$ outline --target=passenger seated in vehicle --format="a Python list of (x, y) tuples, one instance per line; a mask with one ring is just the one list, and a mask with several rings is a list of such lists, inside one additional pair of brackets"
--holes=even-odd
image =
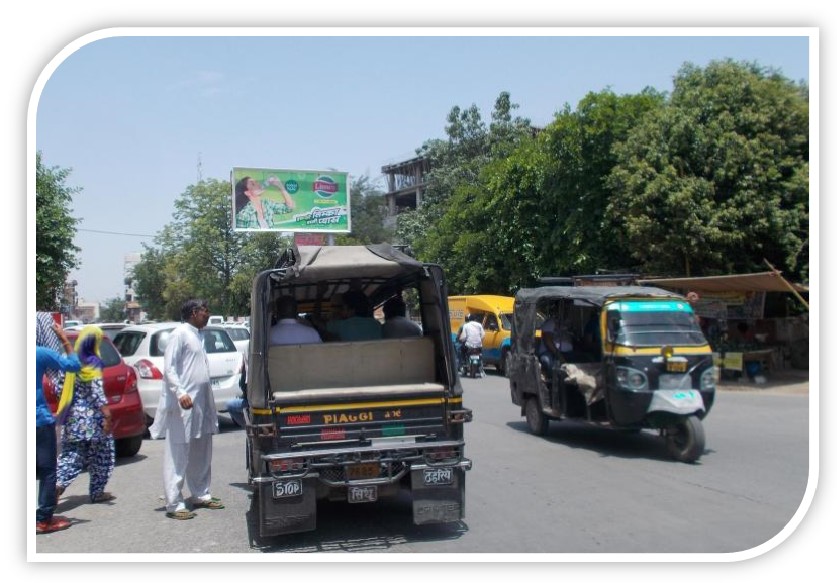
[(298, 303), (292, 296), (282, 296), (277, 301), (276, 306), (277, 322), (271, 328), (269, 334), (269, 345), (322, 343), (322, 339), (316, 329), (298, 318)]
[(557, 315), (553, 315), (543, 323), (541, 330), (541, 339), (538, 349), (538, 356), (542, 366), (542, 370), (547, 380), (551, 380), (553, 368), (556, 361), (560, 364), (574, 361), (573, 342), (572, 335), (564, 324), (560, 322)]
[(362, 292), (355, 290), (349, 290), (343, 294), (342, 299), (344, 319), (331, 319), (325, 326), (328, 333), (335, 336), (338, 341), (357, 341), (382, 339), (382, 324), (374, 318), (372, 305), (366, 296)]

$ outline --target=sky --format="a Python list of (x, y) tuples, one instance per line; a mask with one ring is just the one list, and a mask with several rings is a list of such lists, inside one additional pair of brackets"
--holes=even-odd
[[(445, 118), (452, 106), (478, 105), (486, 118), (499, 91), (509, 91), (521, 116), (543, 125), (566, 103), (572, 107), (589, 91), (637, 92), (647, 85), (665, 91), (685, 60), (702, 66), (714, 58), (747, 59), (778, 68), (791, 80), (809, 79), (812, 87), (812, 252), (811, 336), (818, 346), (819, 318), (834, 323), (829, 304), (819, 305), (819, 248), (829, 249), (827, 229), (820, 240), (819, 225), (831, 214), (827, 199), (820, 202), (820, 183), (827, 187), (830, 167), (818, 165), (820, 147), (833, 133), (835, 117), (818, 111), (831, 92), (832, 75), (817, 76), (835, 63), (834, 12), (820, 0), (762, 0), (758, 3), (706, 0), (696, 3), (655, 0), (568, 2), (517, 0), (513, 3), (434, 0), (412, 3), (371, 0), (308, 0), (296, 3), (241, 0), (231, 3), (90, 0), (51, 4), (38, 0), (14, 6), (0, 21), (4, 94), (0, 142), (10, 189), (7, 227), (2, 232), (12, 281), (26, 281), (1, 287), (12, 329), (29, 330), (23, 319), (34, 311), (34, 151), (41, 149), (46, 165), (72, 169), (67, 184), (81, 188), (73, 212), (83, 219), (76, 240), (83, 266), (73, 274), (85, 301), (102, 301), (122, 294), (123, 255), (137, 251), (172, 218), (173, 201), (199, 177), (226, 179), (233, 166), (328, 168), (376, 177), (382, 165), (407, 157), (427, 139), (444, 137)], [(835, 433), (817, 423), (831, 411), (819, 412), (818, 351), (813, 352), (811, 375), (811, 479), (804, 503), (784, 532), (749, 560), (693, 558), (698, 564), (609, 565), (610, 560), (643, 561), (643, 557), (596, 557), (598, 566), (561, 564), (562, 574), (614, 576), (627, 581), (647, 581), (649, 576), (672, 575), (681, 580), (799, 577), (800, 566), (828, 568), (835, 510), (834, 473), (818, 462), (827, 445), (835, 448)], [(34, 376), (34, 354), (11, 334), (1, 339), (12, 363), (28, 357), (29, 387)], [(35, 507), (33, 480), (6, 480), (4, 494)], [(816, 30), (817, 48), (810, 56), (805, 43), (776, 35)], [(21, 467), (33, 459), (33, 428), (28, 424), (28, 450), (13, 448)], [(425, 570), (394, 564), (399, 580), (425, 578)], [(180, 555), (163, 559), (212, 563), (236, 558)], [(369, 580), (363, 571), (340, 565), (342, 580)], [(22, 417), (12, 415), (5, 438), (18, 441)], [(554, 573), (549, 563), (507, 566), (516, 570)], [(257, 32), (256, 27), (270, 27), (271, 39), (232, 39)], [(14, 564), (31, 581), (51, 574)], [(136, 557), (113, 557), (117, 565), (96, 565), (124, 577), (119, 561)], [(251, 567), (286, 557), (247, 557)], [(28, 561), (50, 560), (33, 556), (34, 534), (29, 533)], [(28, 411), (34, 404), (34, 392), (27, 391)], [(348, 555), (347, 563), (373, 559)], [(479, 574), (489, 571), (478, 563), (471, 567)], [(448, 560), (493, 560), (452, 556)], [(549, 38), (530, 38), (541, 30)], [(296, 569), (283, 563), (284, 574)], [(409, 38), (430, 33), (436, 38)], [(300, 575), (314, 565), (302, 565)]]
[(654, 37), (624, 29), (617, 37), (549, 29), (533, 34), (525, 29), (485, 32), (438, 30), (433, 35), (343, 36), (330, 31), (303, 37), (296, 31), (262, 31), (257, 37), (245, 28), (225, 31), (231, 36), (182, 36), (190, 31), (157, 30), (99, 33), (83, 38), (49, 64), (52, 69), (37, 99), (36, 144), (45, 165), (71, 169), (66, 185), (81, 190), (74, 196), (73, 215), (81, 220), (75, 240), (82, 266), (71, 274), (81, 301), (102, 302), (124, 294), (124, 257), (141, 251), (172, 218), (174, 200), (201, 177), (228, 180), (233, 166), (343, 171), (355, 178), (365, 174), (385, 189), (381, 166), (412, 157), (427, 139), (443, 138), (446, 117), (453, 106), (478, 106), (488, 122), (496, 97), (505, 90), (519, 107), (515, 112), (543, 128), (565, 104), (574, 109), (585, 94), (610, 89), (618, 94), (634, 94), (647, 87), (670, 92), (673, 77), (686, 62), (705, 67), (711, 60), (733, 59), (775, 68), (792, 81), (809, 80), (809, 39), (801, 29), (793, 36), (778, 36), (776, 31), (739, 31), (730, 37), (730, 30), (681, 35), (675, 29)]

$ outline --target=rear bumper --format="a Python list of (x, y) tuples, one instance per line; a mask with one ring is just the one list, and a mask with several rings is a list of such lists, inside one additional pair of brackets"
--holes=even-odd
[(124, 396), (119, 402), (109, 402), (109, 408), (111, 412), (113, 424), (112, 434), (115, 439), (123, 439), (135, 437), (143, 435), (146, 429), (146, 419), (139, 393), (135, 392)]
[[(357, 488), (373, 488), (376, 497), (394, 496), (402, 487), (411, 490), (413, 505), (413, 521), (416, 525), (459, 521), (464, 515), (465, 472), (472, 468), (472, 461), (464, 457), (464, 442), (455, 440), (421, 443), (382, 440), (363, 448), (333, 448), (317, 451), (266, 454), (260, 456), (264, 469), (294, 460), (297, 465), (295, 471), (279, 472), (265, 472), (251, 477), (250, 481), (258, 493), (260, 533), (263, 537), (314, 530), (316, 526), (316, 499), (348, 500), (349, 492)], [(351, 479), (351, 468), (361, 465), (379, 468), (379, 476)], [(433, 454), (439, 451), (454, 452), (455, 457), (445, 460), (434, 461)]]

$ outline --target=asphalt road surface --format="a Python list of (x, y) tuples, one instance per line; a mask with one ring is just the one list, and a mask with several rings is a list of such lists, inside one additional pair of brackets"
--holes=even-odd
[(545, 555), (620, 553), (745, 553), (769, 543), (792, 520), (805, 494), (809, 476), (809, 403), (807, 383), (796, 383), (788, 388), (743, 386), (718, 392), (713, 410), (705, 420), (707, 448), (699, 463), (688, 465), (669, 460), (662, 442), (650, 430), (634, 436), (583, 424), (552, 421), (547, 437), (533, 437), (510, 399), (507, 380), (492, 373), (483, 379), (463, 379), (466, 405), (474, 410), (474, 420), (466, 428), (466, 452), (474, 467), (467, 475), (466, 518), (457, 524), (413, 526), (408, 496), (371, 505), (319, 502), (317, 531), (269, 539), (260, 539), (244, 465), (244, 433), (225, 418), (214, 442), (213, 493), (227, 504), (224, 510), (201, 509), (194, 520), (177, 521), (166, 518), (161, 493), (162, 441), (145, 440), (137, 457), (119, 460), (107, 490), (118, 496), (112, 503), (90, 504), (87, 497), (88, 475), (82, 474), (66, 491), (56, 512), (73, 520), (73, 526), (66, 531), (35, 537), (35, 560), (76, 553), (95, 561), (119, 553), (183, 554), (187, 557), (203, 553), (400, 554), (401, 560), (419, 560), (426, 554), (476, 553), (485, 557), (524, 554), (534, 560)]

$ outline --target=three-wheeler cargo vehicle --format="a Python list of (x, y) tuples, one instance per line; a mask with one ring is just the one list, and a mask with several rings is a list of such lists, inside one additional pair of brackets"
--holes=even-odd
[[(447, 307), (447, 290), (443, 271), (438, 265), (421, 263), (390, 245), (344, 246), (291, 246), (274, 267), (256, 275), (252, 288), (251, 337), (245, 410), (248, 479), (257, 500), (260, 536), (270, 536), (316, 530), (318, 500), (368, 504), (370, 516), (376, 511), (375, 501), (407, 491), (412, 499), (413, 522), (418, 525), (461, 521), (465, 513), (465, 474), (472, 464), (465, 454), (464, 424), (472, 419), (472, 412), (463, 406), (462, 388), (457, 375)], [(325, 334), (325, 343), (269, 345), (269, 332), (277, 299), (291, 294), (297, 301), (301, 320), (319, 324), (339, 316), (330, 307), (348, 290), (362, 291), (376, 310), (389, 298), (400, 294), (415, 311), (423, 331), (420, 337), (347, 341), (337, 341)]]
[[(716, 373), (711, 349), (687, 300), (678, 294), (653, 287), (635, 286), (547, 286), (520, 289), (515, 296), (509, 367), (511, 399), (520, 409), (531, 432), (538, 435), (546, 435), (550, 420), (581, 420), (629, 432), (650, 428), (657, 430), (666, 441), (668, 453), (677, 461), (692, 462), (698, 460), (705, 449), (705, 434), (701, 420), (708, 414), (714, 402)], [(542, 358), (548, 334), (536, 335), (546, 319), (555, 319), (571, 339), (571, 348), (550, 363)]]

